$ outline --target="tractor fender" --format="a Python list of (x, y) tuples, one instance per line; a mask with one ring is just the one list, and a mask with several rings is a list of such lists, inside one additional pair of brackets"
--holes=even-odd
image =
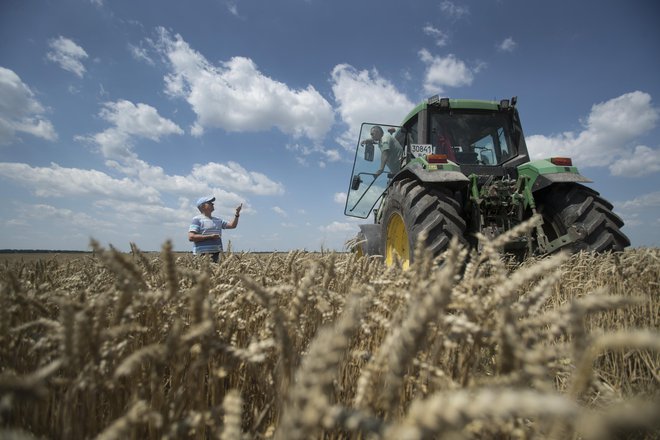
[(361, 233), (361, 238), (365, 239), (366, 243), (361, 244), (364, 255), (381, 255), (381, 224), (363, 224), (359, 225)]
[(573, 166), (559, 166), (552, 164), (549, 159), (546, 160), (538, 160), (529, 162), (517, 167), (519, 176), (528, 178), (527, 186), (533, 193), (549, 186), (554, 183), (589, 183), (593, 181), (579, 173), (577, 167)]
[(429, 183), (454, 183), (469, 184), (469, 179), (462, 172), (455, 170), (436, 169), (434, 170), (425, 169), (420, 163), (412, 163), (401, 171), (394, 180), (398, 180), (405, 177), (412, 177), (422, 182)]

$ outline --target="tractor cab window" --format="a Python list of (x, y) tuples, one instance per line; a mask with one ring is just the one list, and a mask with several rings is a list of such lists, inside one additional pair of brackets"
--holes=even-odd
[(345, 215), (361, 218), (367, 218), (387, 187), (389, 179), (400, 170), (404, 156), (404, 152), (407, 139), (405, 131), (400, 127), (383, 124), (366, 124), (362, 125), (356, 149), (356, 153), (350, 187), (348, 192), (345, 210)]
[(459, 164), (490, 165), (499, 165), (515, 155), (514, 147), (511, 141), (511, 124), (509, 114), (496, 112), (466, 112), (454, 111), (450, 113), (440, 113), (432, 114), (430, 120), (430, 142), (437, 154), (446, 154), (448, 159)]

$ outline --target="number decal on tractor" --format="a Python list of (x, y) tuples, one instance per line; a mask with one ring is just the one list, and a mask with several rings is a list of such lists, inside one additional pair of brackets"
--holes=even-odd
[(416, 158), (421, 156), (425, 156), (429, 154), (433, 154), (433, 145), (429, 144), (411, 144), (410, 149), (412, 156)]

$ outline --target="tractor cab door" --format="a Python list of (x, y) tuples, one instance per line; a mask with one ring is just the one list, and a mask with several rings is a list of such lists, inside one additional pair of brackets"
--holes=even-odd
[[(367, 218), (372, 211), (387, 187), (389, 179), (400, 170), (404, 155), (405, 135), (401, 127), (382, 124), (363, 123), (356, 148), (356, 152), (345, 209), (345, 215), (360, 218)], [(382, 173), (376, 173), (382, 168)]]

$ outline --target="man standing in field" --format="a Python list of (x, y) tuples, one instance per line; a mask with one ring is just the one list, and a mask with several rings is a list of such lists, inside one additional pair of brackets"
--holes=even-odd
[(211, 215), (214, 210), (214, 205), (215, 197), (211, 196), (206, 196), (197, 200), (197, 207), (201, 214), (194, 217), (190, 225), (188, 235), (189, 241), (193, 242), (193, 254), (197, 255), (206, 254), (210, 254), (213, 261), (217, 263), (219, 259), (219, 255), (223, 252), (222, 237), (222, 229), (233, 229), (237, 227), (242, 207), (242, 203), (236, 208), (234, 219), (230, 222), (218, 218)]

